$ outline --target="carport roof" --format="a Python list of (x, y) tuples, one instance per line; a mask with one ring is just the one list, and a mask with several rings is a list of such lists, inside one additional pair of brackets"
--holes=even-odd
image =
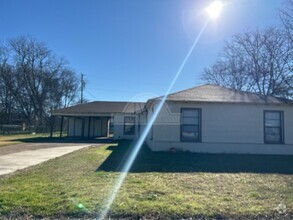
[(135, 113), (140, 111), (144, 108), (145, 104), (146, 103), (138, 102), (122, 102), (102, 101), (93, 101), (95, 102), (91, 102), (77, 105), (65, 108), (53, 110), (52, 115), (68, 116), (75, 115), (85, 116), (86, 115), (110, 115), (114, 113)]

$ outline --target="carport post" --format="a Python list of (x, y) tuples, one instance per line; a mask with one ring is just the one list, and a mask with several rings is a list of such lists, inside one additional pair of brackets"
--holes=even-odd
[(60, 139), (62, 136), (63, 126), (64, 116), (61, 116), (61, 120), (60, 131)]
[(83, 116), (82, 121), (82, 138), (84, 138), (84, 137), (85, 133), (84, 135), (85, 131), (85, 119)]
[(89, 117), (88, 126), (88, 138), (90, 138), (90, 127), (91, 121), (91, 117)]
[(51, 115), (51, 122), (50, 135), (51, 139), (53, 136), (54, 122), (55, 117), (56, 116)]

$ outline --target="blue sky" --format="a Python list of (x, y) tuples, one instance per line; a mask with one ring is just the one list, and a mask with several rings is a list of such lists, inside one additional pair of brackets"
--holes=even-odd
[[(0, 42), (22, 35), (29, 35), (46, 44), (54, 53), (67, 59), (71, 67), (79, 74), (84, 72), (86, 81), (85, 97), (90, 100), (143, 101), (151, 97), (164, 94), (197, 35), (207, 18), (203, 10), (210, 1), (205, 0), (70, 0), (1, 0), (0, 11)], [(282, 5), (282, 0), (223, 0), (225, 5), (221, 17), (217, 20), (209, 23), (181, 74), (172, 91), (176, 91), (192, 87), (203, 83), (200, 76), (204, 68), (212, 65), (225, 42), (233, 35), (248, 30), (253, 30), (258, 27), (262, 28), (272, 25), (278, 25), (278, 10)]]

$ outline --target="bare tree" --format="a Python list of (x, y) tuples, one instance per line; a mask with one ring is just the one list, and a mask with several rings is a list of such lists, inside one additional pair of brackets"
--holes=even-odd
[(222, 52), (218, 61), (211, 68), (206, 68), (203, 74), (203, 79), (208, 82), (240, 90), (251, 91), (266, 95), (272, 95), (282, 97), (292, 97), (293, 87), (292, 89), (293, 77), (292, 70), (293, 52), (292, 43), (283, 33), (283, 32), (275, 28), (270, 28), (263, 30), (257, 30), (253, 32), (247, 32), (240, 34), (234, 36), (231, 41), (227, 42)]
[(283, 9), (280, 10), (280, 17), (282, 22), (284, 26), (285, 31), (289, 39), (293, 42), (293, 0), (287, 0), (284, 2), (284, 6)]
[(7, 48), (3, 46), (0, 46), (0, 115), (1, 113), (0, 121), (3, 123), (10, 123), (12, 111), (14, 106), (13, 105), (13, 97), (10, 88), (12, 87), (12, 83), (13, 83), (10, 77), (12, 70), (12, 69), (8, 62), (9, 58), (9, 56)]
[(249, 83), (249, 78), (247, 75), (247, 69), (246, 60), (244, 55), (241, 51), (239, 45), (232, 43), (227, 43), (223, 51), (221, 52), (219, 60), (215, 64), (209, 68), (205, 68), (203, 78), (205, 81), (213, 83), (238, 90), (247, 90), (247, 86)]
[(52, 80), (53, 84), (52, 85), (53, 89), (50, 95), (50, 102), (53, 108), (54, 109), (67, 107), (73, 104), (78, 100), (79, 82), (79, 81), (74, 71), (67, 68), (63, 69), (61, 69), (60, 73)]
[[(1, 79), (0, 84), (2, 83), (7, 94), (10, 94), (14, 101), (14, 108), (18, 112), (25, 116), (27, 122), (31, 125), (38, 127), (42, 125), (46, 122), (51, 110), (57, 108), (68, 106), (76, 99), (78, 88), (77, 78), (74, 72), (68, 68), (64, 59), (56, 57), (44, 44), (39, 42), (32, 38), (26, 37), (19, 37), (9, 41), (8, 45), (5, 47), (7, 52), (2, 56), (0, 67), (1, 73)], [(7, 53), (9, 56), (3, 56)]]

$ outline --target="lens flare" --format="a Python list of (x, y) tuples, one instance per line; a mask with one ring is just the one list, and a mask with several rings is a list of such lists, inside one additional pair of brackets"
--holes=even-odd
[(83, 209), (85, 208), (83, 204), (79, 203), (77, 206), (78, 208)]
[(206, 9), (206, 11), (210, 18), (213, 19), (217, 18), (220, 14), (222, 10), (223, 6), (223, 3), (220, 1), (215, 1), (211, 3)]
[(208, 19), (201, 29), (196, 38), (194, 42), (178, 70), (170, 85), (165, 94), (160, 101), (148, 123), (144, 129), (142, 133), (135, 144), (135, 145), (129, 157), (126, 161), (126, 162), (123, 166), (121, 172), (119, 176), (115, 182), (111, 191), (105, 202), (102, 207), (103, 207), (98, 214), (98, 219), (105, 219), (111, 207), (111, 206), (115, 199), (130, 169), (146, 138), (149, 132), (164, 104), (174, 85), (181, 73), (187, 61), (199, 40), (201, 36), (209, 21)]

